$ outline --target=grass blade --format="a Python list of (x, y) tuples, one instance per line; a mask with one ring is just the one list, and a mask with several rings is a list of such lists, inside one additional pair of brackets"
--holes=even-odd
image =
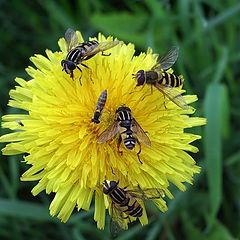
[(10, 201), (6, 199), (1, 198), (0, 201), (0, 215), (9, 217), (10, 216), (15, 217), (26, 218), (34, 220), (45, 221), (54, 221), (54, 218), (51, 218), (49, 214), (48, 208), (39, 204), (35, 204), (30, 202), (18, 201)]
[(216, 215), (219, 209), (222, 199), (222, 149), (221, 138), (223, 134), (226, 130), (224, 124), (224, 119), (227, 119), (225, 115), (227, 114), (228, 107), (227, 90), (225, 86), (217, 83), (213, 83), (208, 86), (205, 102), (204, 104), (205, 114), (208, 120), (208, 124), (205, 128), (205, 146), (206, 166), (208, 182), (210, 203), (210, 207), (209, 226), (213, 223)]

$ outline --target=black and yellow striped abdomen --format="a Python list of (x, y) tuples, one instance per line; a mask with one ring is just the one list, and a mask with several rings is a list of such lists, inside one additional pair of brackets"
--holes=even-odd
[(182, 76), (178, 76), (174, 74), (166, 72), (167, 71), (159, 71), (152, 70), (148, 71), (139, 71), (138, 75), (136, 77), (138, 81), (137, 87), (138, 86), (143, 85), (144, 83), (152, 85), (150, 84), (160, 83), (158, 84), (174, 87), (178, 87), (182, 85), (183, 84), (183, 80)]
[(131, 150), (135, 147), (136, 143), (136, 139), (133, 136), (132, 124), (133, 118), (131, 114), (131, 110), (128, 107), (124, 106), (120, 106), (116, 111), (117, 117), (117, 121), (119, 121), (119, 124), (121, 128), (120, 133), (123, 140), (124, 144), (127, 149)]
[(128, 215), (132, 216), (133, 217), (137, 217), (137, 218), (141, 217), (143, 213), (143, 209), (136, 199), (137, 198), (133, 198), (129, 193), (127, 193), (127, 197), (126, 197), (128, 201), (127, 203), (123, 204), (120, 205), (121, 208), (123, 212), (124, 212)]
[(107, 90), (104, 90), (100, 95), (97, 102), (95, 111), (93, 116), (92, 121), (93, 122), (97, 124), (100, 123), (100, 117), (102, 113), (104, 107), (107, 99)]
[(162, 72), (158, 72), (158, 83), (162, 85), (167, 85), (173, 87), (178, 87), (182, 85), (183, 84), (183, 80), (181, 76), (174, 75), (174, 74), (163, 71)]
[(135, 197), (131, 196), (131, 194), (126, 190), (122, 188), (118, 187), (118, 182), (105, 180), (104, 183), (104, 187), (103, 192), (108, 195), (111, 199), (114, 205), (117, 206), (120, 211), (125, 213), (128, 216), (137, 217), (137, 218), (141, 217), (143, 213), (143, 209)]

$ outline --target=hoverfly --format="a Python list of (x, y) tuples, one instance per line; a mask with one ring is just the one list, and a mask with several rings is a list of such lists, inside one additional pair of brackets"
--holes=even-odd
[(104, 90), (100, 95), (97, 102), (95, 111), (93, 116), (92, 121), (93, 122), (97, 124), (100, 123), (99, 117), (100, 118), (106, 102), (107, 98), (107, 90)]
[(103, 184), (103, 193), (109, 197), (110, 201), (110, 209), (113, 221), (111, 221), (110, 227), (114, 235), (118, 228), (122, 229), (126, 229), (126, 224), (125, 219), (128, 219), (128, 222), (131, 222), (130, 217), (140, 218), (143, 214), (143, 208), (140, 203), (145, 200), (151, 200), (158, 199), (165, 196), (163, 190), (156, 188), (152, 188), (142, 189), (139, 187), (135, 189), (128, 190), (127, 187), (122, 188), (118, 186), (119, 182), (113, 181), (105, 180)]
[(132, 116), (131, 110), (128, 106), (122, 105), (116, 110), (115, 115), (115, 119), (113, 123), (102, 133), (101, 134), (98, 139), (98, 143), (103, 143), (113, 138), (116, 134), (120, 133), (119, 136), (117, 146), (119, 154), (123, 152), (119, 150), (122, 140), (127, 150), (132, 150), (135, 146), (137, 142), (140, 147), (140, 149), (137, 154), (139, 162), (142, 163), (139, 156), (141, 152), (141, 145), (140, 141), (144, 143), (146, 145), (151, 146), (151, 143), (149, 138), (141, 127), (138, 123)]
[(94, 40), (81, 43), (79, 43), (78, 38), (76, 32), (72, 29), (69, 28), (65, 33), (65, 40), (67, 44), (68, 49), (68, 53), (66, 57), (66, 59), (61, 61), (61, 64), (63, 68), (62, 70), (69, 74), (72, 79), (73, 77), (73, 71), (77, 68), (81, 73), (82, 71), (78, 65), (81, 65), (87, 68), (90, 68), (82, 62), (86, 61), (91, 58), (97, 54), (97, 53), (102, 52), (102, 55), (106, 56), (110, 56), (108, 55), (104, 55), (103, 51), (107, 50), (117, 45), (120, 42), (117, 40), (109, 42), (103, 42), (99, 43), (98, 41)]
[(135, 77), (137, 80), (137, 84), (136, 86), (147, 84), (155, 87), (173, 102), (177, 105), (183, 109), (188, 109), (189, 107), (185, 101), (183, 97), (176, 88), (177, 87), (181, 86), (183, 84), (183, 80), (182, 76), (178, 76), (174, 74), (166, 72), (166, 70), (173, 66), (173, 65), (176, 61), (178, 57), (178, 53), (179, 49), (178, 47), (172, 47), (165, 56), (159, 58), (158, 62), (150, 71), (139, 70), (136, 74), (132, 74), (134, 79)]

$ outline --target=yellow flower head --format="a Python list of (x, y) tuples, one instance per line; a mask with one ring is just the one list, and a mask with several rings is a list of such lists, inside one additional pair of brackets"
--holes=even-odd
[[(33, 188), (32, 193), (36, 195), (45, 190), (47, 194), (56, 193), (50, 207), (50, 213), (66, 222), (75, 208), (88, 210), (95, 195), (95, 211), (94, 218), (99, 228), (104, 228), (105, 222), (105, 209), (109, 207), (109, 198), (103, 194), (103, 181), (108, 180), (119, 181), (119, 186), (133, 188), (138, 186), (142, 189), (149, 188), (161, 188), (168, 198), (174, 197), (168, 189), (170, 182), (174, 184), (181, 190), (185, 190), (184, 182), (192, 183), (194, 173), (201, 171), (187, 151), (196, 153), (198, 149), (190, 144), (201, 136), (186, 133), (184, 129), (205, 124), (205, 119), (188, 116), (195, 111), (192, 107), (184, 111), (171, 101), (164, 97), (162, 93), (154, 89), (152, 94), (149, 86), (135, 88), (136, 82), (132, 75), (141, 69), (149, 71), (156, 63), (157, 57), (151, 50), (134, 57), (134, 45), (120, 43), (114, 47), (104, 52), (105, 56), (99, 53), (84, 63), (88, 68), (79, 65), (82, 72), (75, 68), (73, 80), (66, 72), (62, 71), (61, 61), (67, 57), (67, 47), (64, 39), (59, 39), (60, 52), (54, 52), (46, 50), (47, 57), (36, 55), (30, 59), (36, 67), (28, 67), (26, 71), (32, 78), (28, 81), (16, 77), (16, 82), (21, 85), (10, 91), (11, 99), (8, 104), (12, 107), (25, 110), (27, 114), (9, 115), (3, 116), (3, 122), (2, 127), (11, 129), (15, 132), (1, 136), (0, 142), (9, 142), (3, 150), (3, 154), (10, 155), (24, 153), (24, 160), (30, 167), (20, 179), (24, 181), (38, 181), (37, 185)], [(128, 150), (122, 142), (120, 145), (121, 153), (117, 146), (119, 133), (113, 138), (103, 143), (98, 143), (98, 139), (102, 132), (115, 121), (115, 111), (122, 105), (129, 107), (133, 117), (146, 133), (151, 142), (151, 146), (141, 144), (140, 162), (137, 155), (140, 145), (136, 144), (134, 150)], [(108, 97), (101, 118), (100, 124), (96, 124), (91, 121), (95, 110), (98, 97), (106, 88)], [(161, 211), (166, 211), (167, 207), (164, 199), (160, 198), (154, 201)], [(189, 104), (197, 100), (195, 95), (184, 96), (185, 101)], [(106, 38), (99, 33), (98, 42), (113, 41), (112, 37)], [(142, 224), (147, 224), (147, 219), (145, 210), (140, 220)], [(78, 33), (79, 42), (83, 42), (82, 36)]]

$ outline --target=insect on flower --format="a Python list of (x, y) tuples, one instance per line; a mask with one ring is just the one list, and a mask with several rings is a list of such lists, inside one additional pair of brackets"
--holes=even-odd
[(97, 124), (100, 123), (100, 120), (99, 120), (101, 116), (103, 110), (107, 99), (107, 90), (104, 90), (100, 95), (97, 102), (95, 111), (93, 116), (92, 121), (93, 122)]
[(116, 134), (120, 133), (118, 140), (117, 147), (119, 152), (121, 153), (123, 152), (119, 150), (122, 140), (127, 149), (132, 150), (135, 146), (137, 142), (139, 146), (140, 146), (140, 148), (137, 154), (140, 163), (142, 163), (139, 156), (141, 152), (141, 145), (140, 141), (144, 143), (145, 145), (150, 146), (151, 146), (151, 142), (149, 138), (141, 127), (138, 123), (132, 116), (131, 109), (125, 105), (121, 105), (116, 111), (116, 116), (114, 122), (100, 135), (98, 139), (98, 143), (103, 143), (113, 138)]
[(62, 60), (61, 63), (63, 69), (68, 75), (69, 73), (71, 78), (74, 78), (73, 71), (77, 68), (81, 73), (82, 71), (78, 65), (81, 65), (87, 68), (90, 68), (82, 62), (86, 61), (91, 58), (97, 54), (97, 53), (102, 52), (103, 57), (104, 56), (110, 56), (104, 54), (103, 51), (107, 50), (117, 45), (120, 42), (117, 40), (109, 42), (103, 42), (99, 43), (98, 41), (94, 40), (81, 43), (79, 43), (78, 38), (76, 32), (72, 29), (69, 28), (65, 33), (65, 40), (67, 44), (68, 49), (68, 53), (65, 60)]
[(136, 189), (127, 189), (127, 187), (122, 188), (118, 186), (119, 182), (113, 181), (105, 180), (103, 184), (103, 193), (109, 197), (110, 203), (110, 209), (112, 217), (111, 225), (110, 226), (112, 234), (115, 235), (115, 231), (119, 229), (126, 229), (125, 223), (125, 219), (128, 219), (128, 222), (131, 222), (130, 217), (140, 218), (143, 214), (143, 208), (140, 203), (141, 201), (158, 199), (165, 196), (163, 190), (155, 188), (142, 189), (139, 187)]
[(177, 88), (177, 87), (182, 86), (183, 82), (183, 80), (182, 76), (178, 76), (174, 74), (166, 72), (166, 70), (170, 68), (176, 61), (178, 57), (179, 48), (177, 47), (172, 47), (165, 56), (160, 57), (157, 64), (150, 70), (149, 71), (139, 70), (136, 74), (132, 74), (134, 79), (135, 77), (137, 80), (137, 84), (136, 86), (144, 85), (146, 84), (151, 85), (151, 91), (153, 86), (155, 87), (173, 102), (177, 105), (183, 109), (188, 109), (189, 107), (182, 96)]
[[(145, 95), (145, 91), (139, 91), (135, 94), (130, 94), (134, 83), (131, 74), (141, 69), (150, 70), (149, 66), (155, 65), (156, 58), (152, 51), (135, 55), (135, 47), (133, 43), (127, 44), (121, 42), (115, 47), (103, 53), (112, 53), (107, 57), (102, 57), (100, 53), (88, 61), (81, 53), (90, 47), (78, 48), (84, 41), (76, 39), (76, 33), (70, 29), (67, 34), (67, 44), (63, 38), (59, 42), (60, 51), (46, 50), (46, 57), (38, 54), (31, 57), (33, 65), (27, 68), (28, 79), (16, 78), (16, 87), (10, 91), (9, 114), (2, 116), (1, 127), (10, 131), (2, 131), (0, 138), (0, 143), (4, 143), (2, 155), (13, 155), (20, 154), (25, 157), (23, 162), (25, 171), (21, 177), (21, 181), (30, 181), (34, 186), (31, 193), (35, 196), (43, 192), (51, 194), (50, 215), (56, 217), (66, 224), (76, 208), (88, 211), (94, 201), (94, 219), (99, 229), (104, 229), (106, 222), (106, 209), (109, 209), (113, 222), (120, 218), (120, 223), (124, 220), (126, 229), (128, 224), (127, 216), (133, 221), (139, 219), (129, 215), (132, 202), (127, 205), (128, 212), (123, 212), (110, 196), (103, 193), (103, 180), (120, 180), (118, 187), (123, 189), (126, 199), (136, 200), (144, 210), (139, 220), (142, 225), (146, 225), (148, 221), (143, 199), (150, 199), (145, 190), (151, 188), (159, 188), (171, 198), (172, 194), (169, 184), (173, 184), (182, 191), (186, 190), (185, 183), (193, 183), (195, 174), (200, 174), (200, 168), (193, 159), (189, 152), (196, 153), (198, 148), (194, 146), (193, 142), (202, 137), (184, 130), (206, 124), (206, 119), (190, 116), (194, 111), (181, 112), (176, 104), (172, 104), (172, 109), (164, 109), (162, 94), (158, 92), (142, 101), (141, 100)], [(98, 98), (104, 89), (107, 89), (107, 101), (100, 115), (100, 124), (96, 125), (91, 122), (95, 111)], [(88, 69), (82, 66), (82, 62), (89, 67), (94, 78), (94, 84), (79, 84), (78, 79), (81, 75), (85, 82), (89, 79), (87, 75)], [(153, 200), (160, 212), (167, 212), (167, 204), (164, 198)], [(140, 155), (143, 166), (137, 159), (138, 145), (132, 151), (128, 150), (138, 144), (137, 139), (141, 142), (144, 153)], [(112, 37), (99, 34), (96, 41), (108, 43), (112, 41)], [(112, 131), (104, 134), (99, 141), (105, 144), (97, 144), (96, 140), (113, 122)], [(186, 99), (187, 103), (192, 103), (198, 100), (196, 95), (188, 95)], [(120, 157), (117, 147), (117, 140), (123, 141), (120, 148), (124, 153), (124, 157)], [(61, 71), (59, 60), (64, 60), (65, 71)], [(141, 196), (137, 198), (131, 190), (139, 191)], [(71, 51), (72, 56), (65, 57)], [(76, 67), (82, 68), (82, 73)], [(145, 87), (150, 92), (151, 87)], [(127, 107), (120, 104), (126, 103)], [(138, 206), (135, 202), (134, 209)], [(125, 142), (128, 147), (125, 150)], [(66, 48), (68, 43), (69, 52)], [(135, 120), (139, 121), (140, 127)], [(138, 189), (138, 184), (142, 190)]]

